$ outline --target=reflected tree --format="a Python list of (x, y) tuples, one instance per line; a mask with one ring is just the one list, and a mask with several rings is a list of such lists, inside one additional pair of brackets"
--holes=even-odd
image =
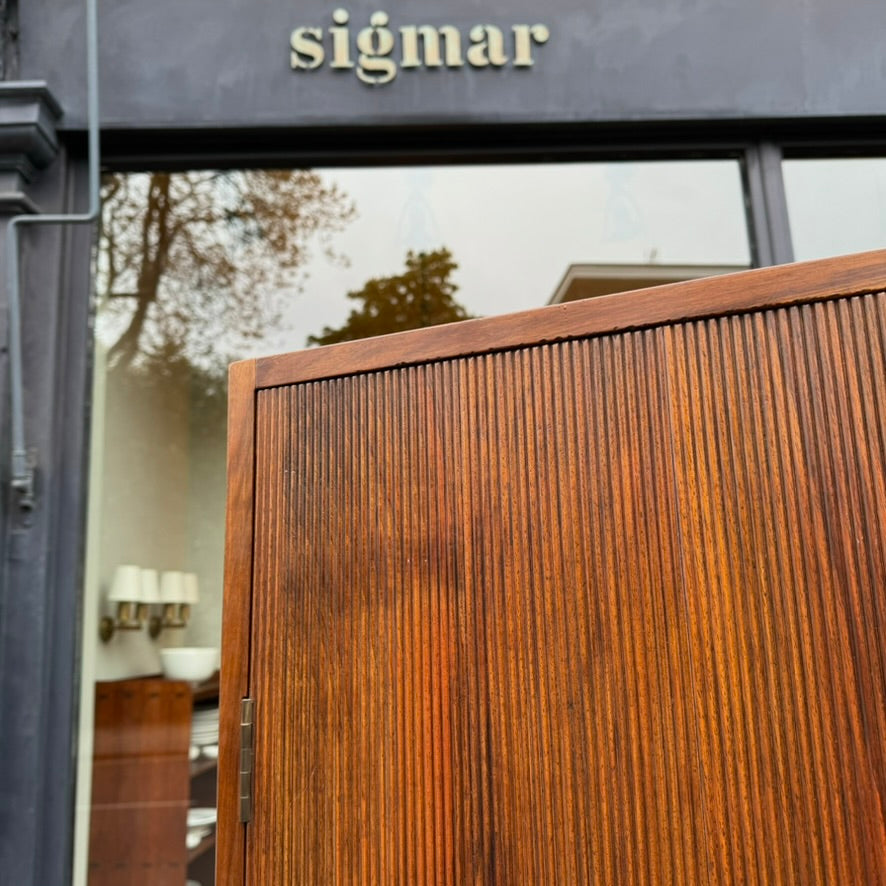
[(99, 335), (108, 346), (108, 364), (111, 370), (187, 363), (208, 373), (221, 374), (227, 362), (270, 327), (279, 324), (286, 299), (298, 291), (300, 277), (311, 248), (320, 248), (334, 260), (344, 260), (331, 249), (331, 237), (350, 221), (355, 211), (346, 196), (312, 171), (157, 172), (143, 175), (117, 174), (105, 178), (96, 265)]
[(370, 279), (361, 290), (348, 293), (348, 298), (360, 303), (360, 307), (352, 310), (343, 325), (337, 328), (324, 327), (320, 334), (308, 336), (308, 345), (324, 345), (360, 339), (395, 332), (449, 323), (472, 318), (470, 314), (453, 298), (458, 288), (451, 280), (451, 273), (458, 267), (448, 249), (442, 248), (431, 252), (408, 252), (406, 259), (406, 270), (399, 275)]

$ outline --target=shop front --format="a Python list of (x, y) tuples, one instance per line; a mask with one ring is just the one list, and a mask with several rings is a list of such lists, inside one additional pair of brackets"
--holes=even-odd
[[(886, 146), (882, 100), (886, 72), (878, 56), (886, 13), (867, 3), (848, 16), (830, 0), (782, 5), (693, 2), (510, 3), (483, 9), (465, 0), (402, 10), (360, 5), (125, 2), (98, 9), (98, 54), (88, 58), (87, 8), (80, 0), (3, 4), (3, 77), (0, 87), (0, 207), (4, 274), (2, 362), (2, 583), (0, 589), (0, 735), (6, 772), (0, 805), (0, 871), (13, 884), (213, 882), (218, 673), (223, 581), (227, 367), (233, 361), (758, 267), (867, 250), (886, 244)], [(95, 181), (89, 107), (97, 107), (101, 144), (101, 209), (94, 223), (55, 217), (86, 213)], [(182, 649), (204, 649), (205, 662), (191, 661)], [(89, 90), (91, 64), (97, 65), (98, 93)], [(9, 249), (19, 261), (12, 281)]]

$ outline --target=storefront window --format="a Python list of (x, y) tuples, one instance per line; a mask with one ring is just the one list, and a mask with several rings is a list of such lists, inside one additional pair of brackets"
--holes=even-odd
[(839, 159), (809, 159), (784, 161), (783, 170), (795, 260), (816, 259), (882, 248), (886, 242), (886, 158), (843, 158)]
[[(633, 163), (119, 174), (106, 178), (101, 232), (96, 260), (96, 366), (85, 612), (76, 883), (120, 883), (137, 867), (147, 882), (212, 883), (215, 758), (217, 751), (217, 651), (220, 644), (225, 491), (226, 367), (235, 359), (536, 307), (559, 300), (748, 266), (749, 254), (738, 165), (733, 161)], [(169, 649), (205, 650), (191, 653), (193, 671), (178, 670)]]

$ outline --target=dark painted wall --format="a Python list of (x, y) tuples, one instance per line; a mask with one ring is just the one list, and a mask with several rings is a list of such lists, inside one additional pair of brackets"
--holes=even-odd
[(18, 33), (18, 0), (0, 0), (0, 80), (15, 79), (18, 75), (17, 37)]
[[(878, 0), (676, 0), (502, 0), (494, 5), (473, 0), (419, 1), (409, 4), (362, 0), (293, 3), (289, 0), (106, 0), (99, 5), (103, 120), (110, 127), (300, 126), (341, 123), (506, 122), (698, 119), (883, 114), (886, 91), (886, 3)], [(392, 15), (391, 25), (451, 23), (466, 31), (472, 24), (546, 23), (552, 31), (548, 44), (538, 49), (534, 69), (402, 71), (389, 86), (364, 86), (351, 72), (324, 70), (295, 74), (289, 67), (289, 33), (300, 25), (327, 27), (338, 4), (351, 10), (352, 32), (367, 23), (370, 12), (382, 8)], [(82, 0), (30, 0), (21, 7), (21, 77), (46, 79), (65, 108), (64, 129), (84, 126), (85, 72)]]
[[(0, 476), (4, 480), (0, 497), (0, 714), (0, 759), (4, 760), (0, 789), (0, 884), (52, 886), (68, 883), (72, 839), (75, 739), (73, 726), (78, 686), (79, 595), (81, 591), (88, 417), (89, 285), (90, 231), (89, 227), (33, 226), (21, 234), (21, 254), (26, 440), (38, 455), (37, 506), (31, 513), (18, 510), (8, 485), (9, 445), (9, 394), (6, 343), (7, 303), (4, 296), (0, 310), (0, 430)], [(84, 163), (70, 159), (64, 150), (29, 189), (29, 197), (45, 211), (69, 211), (87, 204)], [(8, 216), (0, 219), (0, 243), (4, 248)], [(5, 256), (0, 254), (0, 268), (5, 269)]]

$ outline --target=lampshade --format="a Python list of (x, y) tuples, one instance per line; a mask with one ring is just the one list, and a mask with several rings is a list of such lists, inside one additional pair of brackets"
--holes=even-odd
[(183, 595), (182, 602), (193, 605), (199, 602), (199, 594), (198, 577), (196, 573), (183, 573), (184, 584), (183, 585)]
[(141, 569), (141, 581), (142, 591), (141, 602), (152, 604), (160, 602), (160, 591), (159, 580), (157, 570), (153, 569)]
[(134, 565), (117, 565), (108, 599), (115, 602), (136, 602), (142, 599), (141, 567)]
[(164, 603), (180, 603), (185, 602), (185, 590), (184, 573), (177, 571), (167, 571), (162, 573), (160, 580), (160, 600)]

